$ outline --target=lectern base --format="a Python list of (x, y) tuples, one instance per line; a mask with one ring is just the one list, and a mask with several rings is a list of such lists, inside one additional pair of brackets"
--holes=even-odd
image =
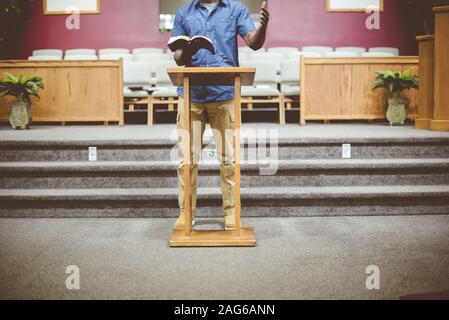
[(184, 230), (174, 230), (169, 243), (170, 247), (256, 247), (256, 240), (253, 228), (241, 228), (239, 237), (235, 231), (203, 231), (191, 230), (191, 237), (186, 237)]
[(449, 131), (449, 120), (433, 120), (431, 123), (431, 130), (436, 131)]
[(433, 119), (416, 119), (415, 122), (415, 128), (417, 129), (430, 130), (431, 128), (431, 123)]

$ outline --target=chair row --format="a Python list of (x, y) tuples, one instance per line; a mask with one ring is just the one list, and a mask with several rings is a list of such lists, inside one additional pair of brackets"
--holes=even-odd
[[(242, 102), (250, 111), (257, 105), (270, 103), (278, 105), (279, 117), (279, 123), (285, 124), (285, 111), (292, 108), (293, 103), (299, 103), (300, 96), (301, 66), (300, 59), (296, 58), (292, 58), (279, 61), (272, 59), (256, 59), (246, 61), (245, 66), (254, 67), (256, 71), (254, 86), (244, 86), (241, 91), (242, 97)], [(148, 107), (150, 111), (151, 119), (149, 117), (149, 124), (153, 124), (153, 116), (154, 104), (168, 105), (168, 110), (173, 111), (175, 107), (177, 98), (177, 89), (172, 85), (167, 73), (167, 68), (176, 64), (172, 60), (152, 63), (146, 62), (124, 61), (124, 70), (125, 97), (132, 105), (136, 103), (136, 99), (148, 103)], [(260, 56), (266, 57), (276, 53), (262, 52)], [(316, 53), (306, 53), (302, 56), (311, 57), (316, 57)], [(136, 87), (140, 90), (131, 90), (132, 87)], [(380, 53), (372, 52), (373, 55), (378, 54)], [(148, 93), (152, 91), (152, 95)]]
[(347, 51), (339, 50), (341, 51), (295, 51), (280, 53), (282, 52), (266, 52), (262, 51), (250, 52), (239, 52), (239, 60), (241, 64), (246, 62), (250, 60), (262, 60), (281, 61), (287, 59), (298, 59), (302, 56), (309, 57), (327, 57), (331, 58), (338, 57), (390, 57), (397, 56), (395, 53), (386, 51), (361, 52), (351, 51), (348, 47)]
[[(254, 61), (249, 65), (257, 69), (256, 73), (254, 85), (242, 87), (242, 102), (251, 111), (257, 104), (277, 104), (279, 113), (279, 123), (285, 124), (285, 107), (291, 110), (293, 102), (299, 102), (300, 88), (300, 65), (299, 60), (284, 60), (281, 65), (281, 74), (279, 78), (278, 73), (278, 67), (277, 63), (266, 61)], [(153, 64), (146, 62), (124, 61), (124, 86), (125, 108), (127, 107), (129, 111), (134, 111), (135, 106), (140, 104), (147, 105), (148, 111), (148, 124), (153, 125), (154, 104), (167, 106), (169, 111), (174, 111), (177, 101), (177, 88), (173, 86), (167, 72), (167, 68), (176, 65), (171, 61), (161, 61)]]
[[(295, 47), (276, 47), (267, 49), (263, 48), (255, 52), (263, 52), (286, 54), (286, 55), (297, 52), (310, 52), (323, 54), (331, 52), (349, 52), (356, 53), (359, 57), (364, 53), (389, 53), (395, 56), (399, 56), (399, 49), (391, 47), (373, 47), (367, 49), (363, 47), (350, 47), (350, 46), (334, 48), (326, 46), (305, 46), (301, 48), (301, 50)], [(239, 47), (239, 53), (249, 54), (254, 53), (254, 51), (247, 47)]]
[[(294, 47), (276, 47), (267, 49), (263, 48), (257, 51), (254, 51), (248, 47), (239, 47), (239, 53), (243, 55), (250, 54), (255, 54), (267, 52), (270, 53), (276, 53), (287, 56), (301, 53), (302, 52), (314, 53), (323, 55), (332, 55), (332, 52), (336, 53), (341, 52), (346, 54), (351, 53), (361, 56), (367, 53), (379, 53), (384, 54), (388, 53), (398, 57), (399, 53), (399, 49), (390, 47), (375, 47), (367, 49), (362, 47), (338, 47), (334, 50), (332, 47), (324, 46), (305, 46), (300, 50)], [(164, 53), (171, 55), (170, 52), (161, 48), (136, 48), (131, 51), (131, 50), (123, 48), (98, 49), (98, 55), (96, 49), (70, 49), (65, 51), (58, 49), (46, 49), (33, 51), (32, 57), (36, 56), (59, 57), (61, 60), (63, 57), (78, 56), (82, 57), (87, 56), (94, 57), (92, 56), (119, 55), (127, 59), (144, 54), (157, 55), (164, 57)]]
[(103, 53), (98, 56), (94, 54), (82, 54), (84, 53), (76, 54), (72, 54), (68, 55), (66, 54), (64, 58), (60, 56), (52, 55), (40, 55), (30, 56), (27, 60), (36, 61), (49, 61), (67, 60), (71, 61), (102, 60), (115, 60), (122, 59), (125, 61), (162, 61), (173, 60), (173, 53), (164, 53), (148, 52), (146, 53), (136, 53), (132, 54), (126, 53)]
[[(315, 52), (303, 52), (301, 51), (285, 53), (267, 52), (261, 52), (257, 51), (252, 53), (239, 53), (239, 57), (240, 65), (245, 65), (248, 61), (255, 60), (263, 60), (276, 61), (279, 63), (286, 59), (299, 59), (301, 56), (310, 57), (389, 57), (396, 56), (390, 52), (365, 52), (360, 54), (360, 55), (354, 52), (347, 51)], [(37, 61), (80, 60), (115, 60), (122, 59), (125, 61), (148, 61), (148, 62), (173, 60), (173, 53), (138, 53), (134, 54), (104, 53), (99, 56), (86, 54), (79, 54), (67, 55), (63, 58), (59, 56), (47, 55), (42, 55), (32, 56), (27, 59), (33, 61)]]
[[(35, 50), (32, 52), (32, 56), (57, 56), (61, 58), (65, 56), (78, 55), (97, 55), (97, 49), (70, 49), (66, 50), (56, 49), (43, 49), (41, 50)], [(100, 56), (106, 54), (126, 54), (155, 53), (164, 53), (164, 49), (158, 48), (138, 48), (131, 50), (123, 48), (107, 48), (98, 50), (98, 55)]]

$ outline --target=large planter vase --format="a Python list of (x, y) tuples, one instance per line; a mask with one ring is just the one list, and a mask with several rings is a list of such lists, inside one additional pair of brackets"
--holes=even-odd
[(16, 100), (9, 103), (10, 108), (10, 112), (9, 121), (13, 129), (29, 129), (29, 124), (31, 120), (32, 115), (31, 114), (31, 104), (22, 100)]
[(403, 125), (405, 122), (407, 118), (407, 113), (406, 108), (407, 102), (405, 99), (401, 98), (390, 98), (392, 99), (388, 99), (388, 109), (386, 115), (387, 118), (390, 123), (390, 125), (398, 124)]

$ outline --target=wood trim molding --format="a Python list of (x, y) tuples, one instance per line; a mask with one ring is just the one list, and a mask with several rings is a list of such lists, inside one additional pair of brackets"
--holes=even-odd
[(449, 10), (449, 6), (440, 6), (438, 7), (434, 7), (433, 10), (435, 13), (448, 12)]
[[(58, 11), (48, 11), (47, 8), (47, 0), (43, 0), (43, 14), (46, 15), (69, 15), (73, 13), (74, 12)], [(78, 13), (83, 14), (100, 14), (101, 12), (101, 0), (97, 0), (97, 9), (94, 11), (81, 11)]]
[(105, 67), (120, 67), (120, 60), (103, 60), (81, 61), (68, 61), (64, 60), (56, 61), (39, 61), (17, 60), (0, 60), (0, 67), (28, 67), (32, 68), (41, 67), (52, 67), (56, 68), (61, 67), (65, 68), (70, 67), (96, 67), (100, 66)]
[(344, 65), (351, 64), (416, 64), (419, 60), (419, 56), (403, 56), (399, 57), (388, 57), (384, 58), (380, 57), (371, 58), (373, 57), (357, 58), (319, 58), (305, 57), (303, 58), (304, 64), (309, 65), (313, 65), (313, 64), (317, 65), (321, 64), (325, 65), (334, 64), (346, 64)]
[[(366, 12), (366, 8), (352, 9), (332, 9), (330, 4), (331, 0), (326, 0), (326, 11), (329, 12), (339, 13), (346, 12)], [(384, 0), (380, 0), (380, 12), (384, 12)]]
[(416, 39), (418, 41), (434, 41), (435, 39), (435, 35), (419, 35), (421, 36), (417, 36)]

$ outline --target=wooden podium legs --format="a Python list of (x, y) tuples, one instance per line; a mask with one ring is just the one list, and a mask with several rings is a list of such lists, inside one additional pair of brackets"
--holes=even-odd
[(191, 167), (192, 163), (191, 154), (192, 148), (191, 144), (192, 134), (192, 129), (190, 109), (190, 80), (188, 76), (184, 76), (184, 110), (183, 114), (184, 120), (183, 128), (184, 128), (182, 141), (183, 145), (184, 167), (184, 183), (185, 224), (185, 237), (191, 237), (192, 221), (192, 203), (191, 180)]
[(241, 93), (240, 76), (235, 76), (235, 117), (234, 140), (234, 148), (235, 170), (235, 219), (236, 232), (237, 236), (240, 236), (241, 228), (241, 193), (240, 195), (241, 183), (240, 148), (241, 144), (240, 138), (241, 120)]
[(188, 74), (186, 73), (183, 80), (184, 88), (184, 127), (183, 146), (184, 166), (185, 226), (184, 230), (174, 230), (169, 245), (172, 247), (252, 247), (256, 245), (256, 241), (253, 228), (241, 228), (241, 222), (240, 218), (241, 210), (240, 183), (240, 139), (241, 117), (241, 107), (240, 96), (241, 80), (240, 75), (235, 75), (235, 113), (234, 146), (234, 155), (236, 163), (235, 170), (235, 230), (229, 231), (202, 231), (192, 230), (191, 220), (192, 212), (191, 174), (190, 169), (192, 160), (191, 157), (191, 135), (190, 96), (190, 86), (191, 82)]

